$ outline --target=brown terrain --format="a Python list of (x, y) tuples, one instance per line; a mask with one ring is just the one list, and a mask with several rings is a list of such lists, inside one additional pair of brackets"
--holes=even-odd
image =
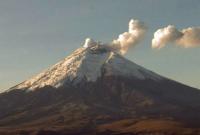
[(181, 135), (196, 135), (200, 134), (200, 106), (200, 91), (195, 89), (170, 80), (165, 80), (159, 83), (151, 80), (146, 80), (140, 81), (132, 79), (115, 77), (103, 78), (94, 83), (83, 84), (84, 88), (80, 83), (80, 87), (65, 87), (57, 89), (50, 87), (45, 87), (36, 91), (28, 92), (21, 90), (14, 90), (0, 95), (0, 134), (3, 135), (68, 135), (76, 135), (80, 134), (87, 135), (93, 134), (122, 135), (151, 135), (149, 134), (168, 135), (178, 134)]
[[(136, 65), (116, 54), (116, 57), (113, 57), (111, 63), (107, 62), (111, 67), (115, 59), (119, 60), (126, 64), (127, 62), (132, 67), (136, 66), (140, 73), (147, 77), (144, 79), (140, 79), (136, 76), (128, 76), (116, 74), (105, 76), (106, 71), (103, 64), (101, 68), (101, 76), (94, 82), (89, 82), (83, 80), (75, 85), (71, 82), (67, 82), (59, 88), (52, 87), (47, 85), (41, 88), (36, 89), (32, 91), (27, 91), (27, 89), (13, 89), (0, 94), (0, 135), (200, 135), (200, 90), (188, 86), (160, 76), (159, 79), (154, 79), (149, 75), (156, 76), (156, 74), (147, 70)], [(98, 47), (93, 50), (89, 50), (90, 56), (95, 58), (103, 53), (110, 53), (106, 50)], [(129, 71), (131, 68), (125, 65), (123, 70)], [(73, 55), (80, 55), (76, 53)]]

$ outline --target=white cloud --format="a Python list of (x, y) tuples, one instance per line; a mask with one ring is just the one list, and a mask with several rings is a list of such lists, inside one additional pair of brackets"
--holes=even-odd
[(131, 19), (129, 23), (129, 28), (128, 32), (125, 32), (119, 35), (118, 39), (113, 40), (112, 45), (113, 48), (119, 52), (119, 53), (124, 54), (127, 52), (129, 48), (136, 45), (137, 44), (143, 39), (144, 35), (145, 34), (147, 29), (143, 22), (141, 22), (138, 20)]
[[(115, 39), (109, 44), (103, 44), (108, 46), (107, 47), (123, 55), (127, 52), (129, 48), (134, 46), (140, 42), (143, 38), (145, 34), (147, 29), (143, 22), (141, 22), (138, 20), (131, 19), (129, 23), (129, 28), (128, 32), (125, 32), (119, 35), (117, 39)], [(98, 44), (99, 43), (95, 41), (92, 39), (88, 38), (85, 40), (84, 47), (90, 47), (96, 44)]]
[(184, 29), (180, 31), (174, 26), (173, 25), (169, 25), (169, 26), (159, 29), (154, 33), (154, 38), (152, 40), (152, 48), (159, 48), (157, 49), (163, 48), (166, 44), (171, 43), (175, 44), (182, 47), (186, 48), (200, 46), (200, 27), (191, 27)]

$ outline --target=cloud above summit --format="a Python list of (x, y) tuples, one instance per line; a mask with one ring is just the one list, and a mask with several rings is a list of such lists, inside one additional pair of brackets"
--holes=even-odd
[(196, 47), (200, 46), (200, 27), (191, 27), (180, 30), (179, 31), (176, 27), (172, 25), (168, 25), (168, 26), (157, 30), (154, 34), (154, 38), (152, 40), (152, 48), (156, 48), (158, 49), (162, 48), (168, 44), (171, 43), (179, 46), (185, 48)]
[[(168, 44), (174, 44), (181, 47), (185, 48), (198, 47), (200, 46), (200, 27), (190, 27), (180, 30), (179, 30), (173, 25), (169, 25), (167, 26), (159, 29), (155, 31), (154, 36), (152, 40), (152, 48), (155, 49), (160, 49), (164, 47)], [(140, 42), (141, 42), (144, 37), (146, 32), (147, 32), (147, 26), (143, 23), (145, 22), (138, 21), (140, 20), (130, 19), (128, 27), (128, 31), (121, 34), (115, 39), (109, 43), (103, 44), (104, 45), (116, 52), (123, 55), (126, 54), (129, 49), (135, 46)], [(83, 46), (86, 47), (90, 47), (97, 44), (101, 44), (101, 42), (94, 41), (93, 39), (89, 38), (87, 38)]]
[[(129, 22), (129, 26), (128, 31), (123, 33), (119, 35), (117, 39), (115, 39), (110, 43), (104, 44), (106, 45), (111, 49), (123, 55), (129, 50), (129, 48), (133, 47), (139, 43), (144, 37), (145, 34), (147, 30), (147, 28), (144, 23), (138, 20), (131, 19)], [(82, 46), (87, 47), (88, 47), (92, 46), (96, 44), (98, 44), (99, 43), (93, 40), (94, 39), (87, 38), (85, 41), (84, 45)]]
[(138, 20), (131, 19), (129, 22), (129, 27), (128, 32), (125, 32), (119, 35), (117, 39), (114, 39), (111, 46), (115, 49), (118, 50), (121, 54), (125, 54), (129, 49), (130, 47), (134, 47), (136, 45), (143, 39), (145, 34), (147, 30), (147, 28), (144, 24), (144, 23)]

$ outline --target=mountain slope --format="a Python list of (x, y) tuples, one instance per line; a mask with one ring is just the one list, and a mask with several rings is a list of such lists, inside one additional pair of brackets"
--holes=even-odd
[(0, 94), (0, 133), (5, 134), (17, 134), (21, 133), (28, 134), (47, 135), (56, 134), (60, 135), (71, 134), (153, 134), (192, 134), (196, 135), (199, 134), (200, 122), (200, 91), (196, 89), (165, 78), (142, 67), (126, 59), (117, 53), (102, 45), (95, 45), (87, 48), (81, 48), (77, 50), (68, 57), (40, 74), (10, 89), (6, 92)]
[(20, 84), (13, 88), (11, 89), (34, 89), (41, 88), (48, 85), (49, 86), (55, 87), (57, 88), (62, 86), (66, 83), (74, 83), (74, 84), (78, 83), (82, 81), (93, 82), (97, 80), (98, 78), (102, 76), (103, 69), (105, 73), (103, 74), (106, 76), (115, 75), (126, 76), (131, 76), (140, 79), (153, 78), (151, 79), (158, 80), (162, 78), (158, 75), (157, 75), (126, 59), (117, 53), (110, 50), (110, 49), (103, 45), (96, 45), (86, 48), (81, 48), (77, 49), (74, 53), (66, 58), (45, 71), (34, 77)]

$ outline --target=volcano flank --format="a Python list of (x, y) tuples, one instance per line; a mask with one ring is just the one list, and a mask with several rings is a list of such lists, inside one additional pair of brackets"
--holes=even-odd
[(153, 72), (138, 65), (106, 46), (101, 44), (94, 44), (94, 45), (79, 48), (67, 57), (43, 72), (11, 88), (5, 92), (0, 94), (0, 134), (5, 135), (69, 135), (94, 135), (139, 135), (150, 134), (169, 135), (173, 134), (188, 135), (196, 135), (200, 134), (200, 91), (196, 89), (164, 77)]

